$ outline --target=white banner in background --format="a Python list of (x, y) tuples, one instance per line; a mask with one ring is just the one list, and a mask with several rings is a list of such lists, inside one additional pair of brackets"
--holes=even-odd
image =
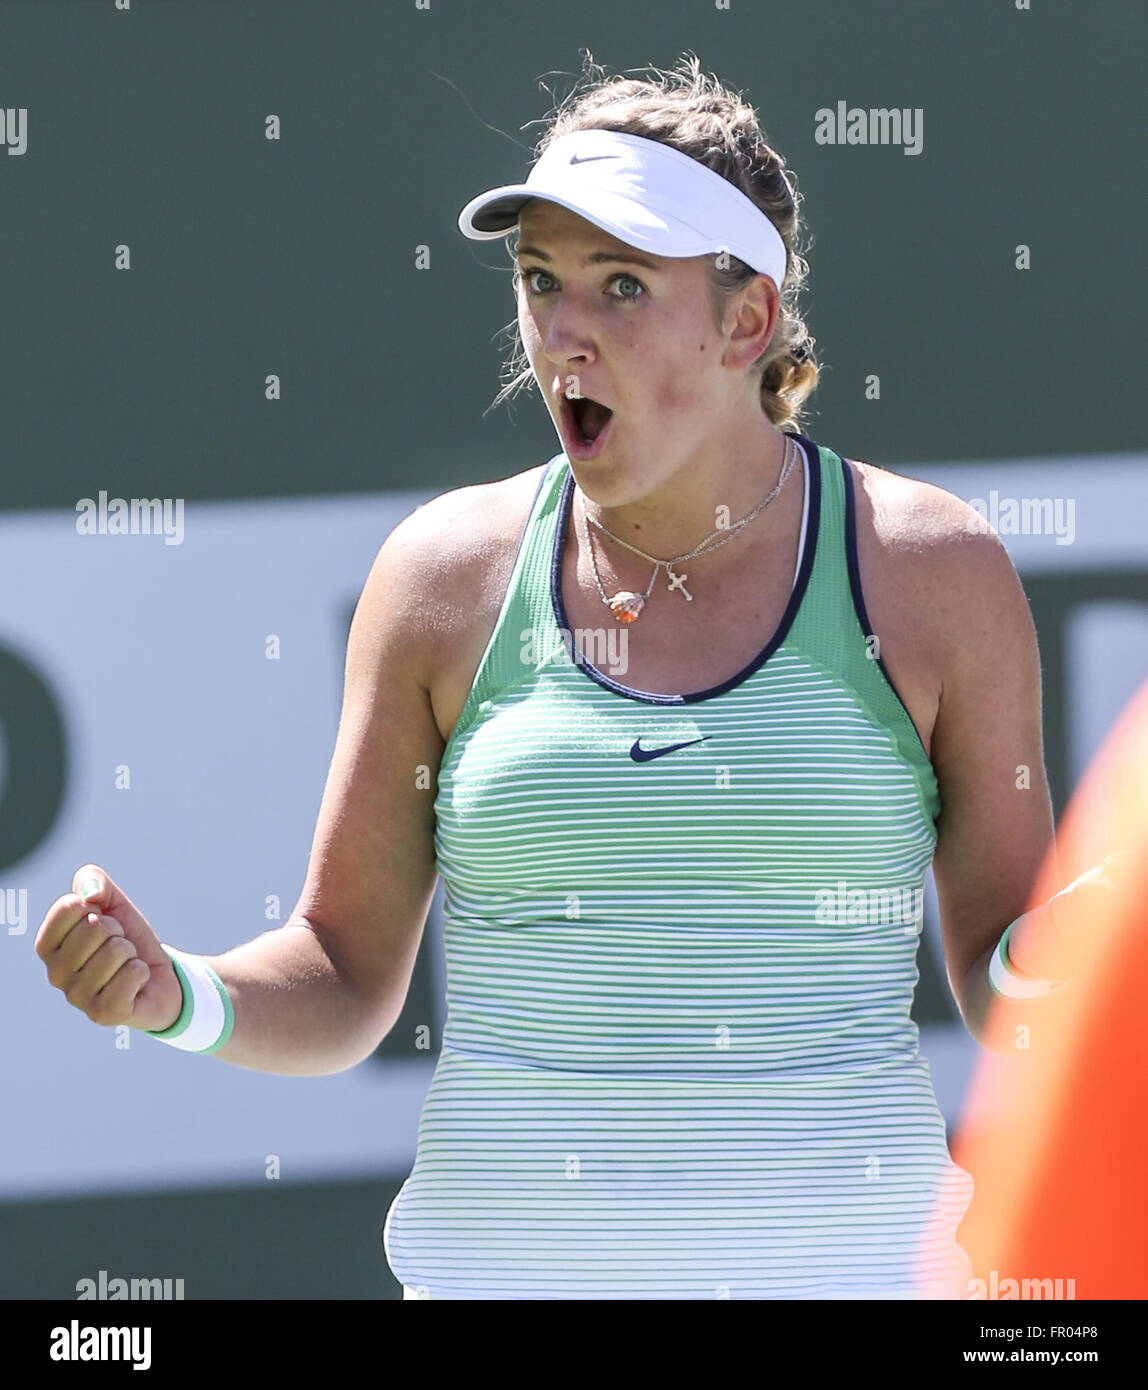
[[(65, 754), (61, 808), (40, 842), (0, 874), (0, 1024), (4, 1130), (0, 1153), (0, 1197), (259, 1183), (275, 1159), (284, 1182), (406, 1173), (413, 1158), (419, 1111), (433, 1068), (433, 1056), (370, 1060), (343, 1074), (314, 1078), (278, 1077), (175, 1051), (133, 1032), (129, 1049), (117, 1050), (115, 1030), (93, 1026), (49, 986), (32, 942), (47, 904), (70, 889), (72, 872), (89, 859), (105, 865), (167, 941), (184, 950), (216, 954), (287, 919), (301, 889), (338, 721), (348, 619), (381, 541), (426, 493), (181, 505), (168, 532), (116, 534), (114, 501), (93, 488), (92, 534), (77, 534), (76, 514), (60, 511), (0, 516), (0, 656), (35, 674), (60, 712)], [(897, 468), (986, 506), (1027, 585), (1043, 576), (1091, 575), (1089, 596), (1065, 613), (1070, 770), (1075, 780), (1148, 670), (1148, 457), (1096, 457)], [(945, 1119), (953, 1124), (977, 1049), (959, 1025), (921, 1029)], [(5, 800), (15, 794), (11, 775), (30, 735), (0, 706), (0, 787)], [(439, 1017), (427, 1020), (438, 1045), (444, 987), (437, 922), (441, 885), (430, 920)], [(1096, 575), (1139, 576), (1139, 596), (1094, 594)], [(925, 929), (940, 956), (936, 901), (931, 879)], [(1025, 499), (1061, 499), (1062, 506), (1021, 505)], [(264, 655), (271, 637), (278, 638), (279, 659)], [(117, 789), (126, 767), (131, 790)]]

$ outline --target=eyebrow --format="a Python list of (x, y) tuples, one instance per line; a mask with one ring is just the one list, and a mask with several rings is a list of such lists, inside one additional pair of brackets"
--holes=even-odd
[[(638, 255), (620, 255), (604, 251), (590, 253), (584, 260), (584, 265), (593, 265), (605, 263), (634, 264), (655, 272), (661, 269), (658, 265)], [(515, 259), (530, 256), (549, 262), (551, 258), (542, 249), (529, 245), (518, 247), (515, 252)]]

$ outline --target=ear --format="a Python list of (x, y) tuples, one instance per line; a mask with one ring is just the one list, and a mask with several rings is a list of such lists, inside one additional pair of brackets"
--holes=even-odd
[(772, 278), (758, 273), (733, 299), (727, 307), (722, 330), (728, 335), (722, 363), (735, 367), (747, 367), (759, 357), (769, 345), (780, 311), (780, 296)]

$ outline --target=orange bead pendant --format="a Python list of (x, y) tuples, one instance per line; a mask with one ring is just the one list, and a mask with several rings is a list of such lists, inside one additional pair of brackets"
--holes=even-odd
[(641, 595), (628, 591), (620, 591), (610, 599), (609, 606), (616, 619), (625, 624), (633, 623), (637, 619), (645, 601)]

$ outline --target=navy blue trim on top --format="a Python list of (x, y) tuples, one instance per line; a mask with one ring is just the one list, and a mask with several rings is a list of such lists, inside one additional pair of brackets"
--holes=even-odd
[[(862, 590), (859, 568), (856, 527), (856, 513), (852, 464), (842, 456), (845, 485), (845, 511), (846, 555), (849, 580), (854, 609), (866, 637), (875, 635), (869, 619)], [(928, 761), (929, 756), (915, 723), (883, 660), (880, 656), (878, 646), (877, 664), (889, 686), (903, 709), (923, 754)]]
[[(809, 491), (808, 523), (801, 566), (787, 606), (777, 629), (765, 646), (751, 662), (723, 683), (701, 691), (679, 695), (640, 691), (616, 682), (585, 660), (575, 644), (570, 643), (574, 664), (598, 684), (617, 694), (643, 703), (677, 706), (697, 702), (723, 694), (740, 684), (761, 667), (782, 643), (794, 621), (809, 583), (820, 534), (821, 497), (822, 487), (818, 447), (803, 435), (793, 433), (792, 438), (804, 447), (808, 462), (806, 473)], [(560, 587), (567, 530), (573, 500), (574, 478), (567, 462), (568, 471), (561, 490), (551, 564), (551, 600), (555, 618), (561, 632), (571, 631)]]

